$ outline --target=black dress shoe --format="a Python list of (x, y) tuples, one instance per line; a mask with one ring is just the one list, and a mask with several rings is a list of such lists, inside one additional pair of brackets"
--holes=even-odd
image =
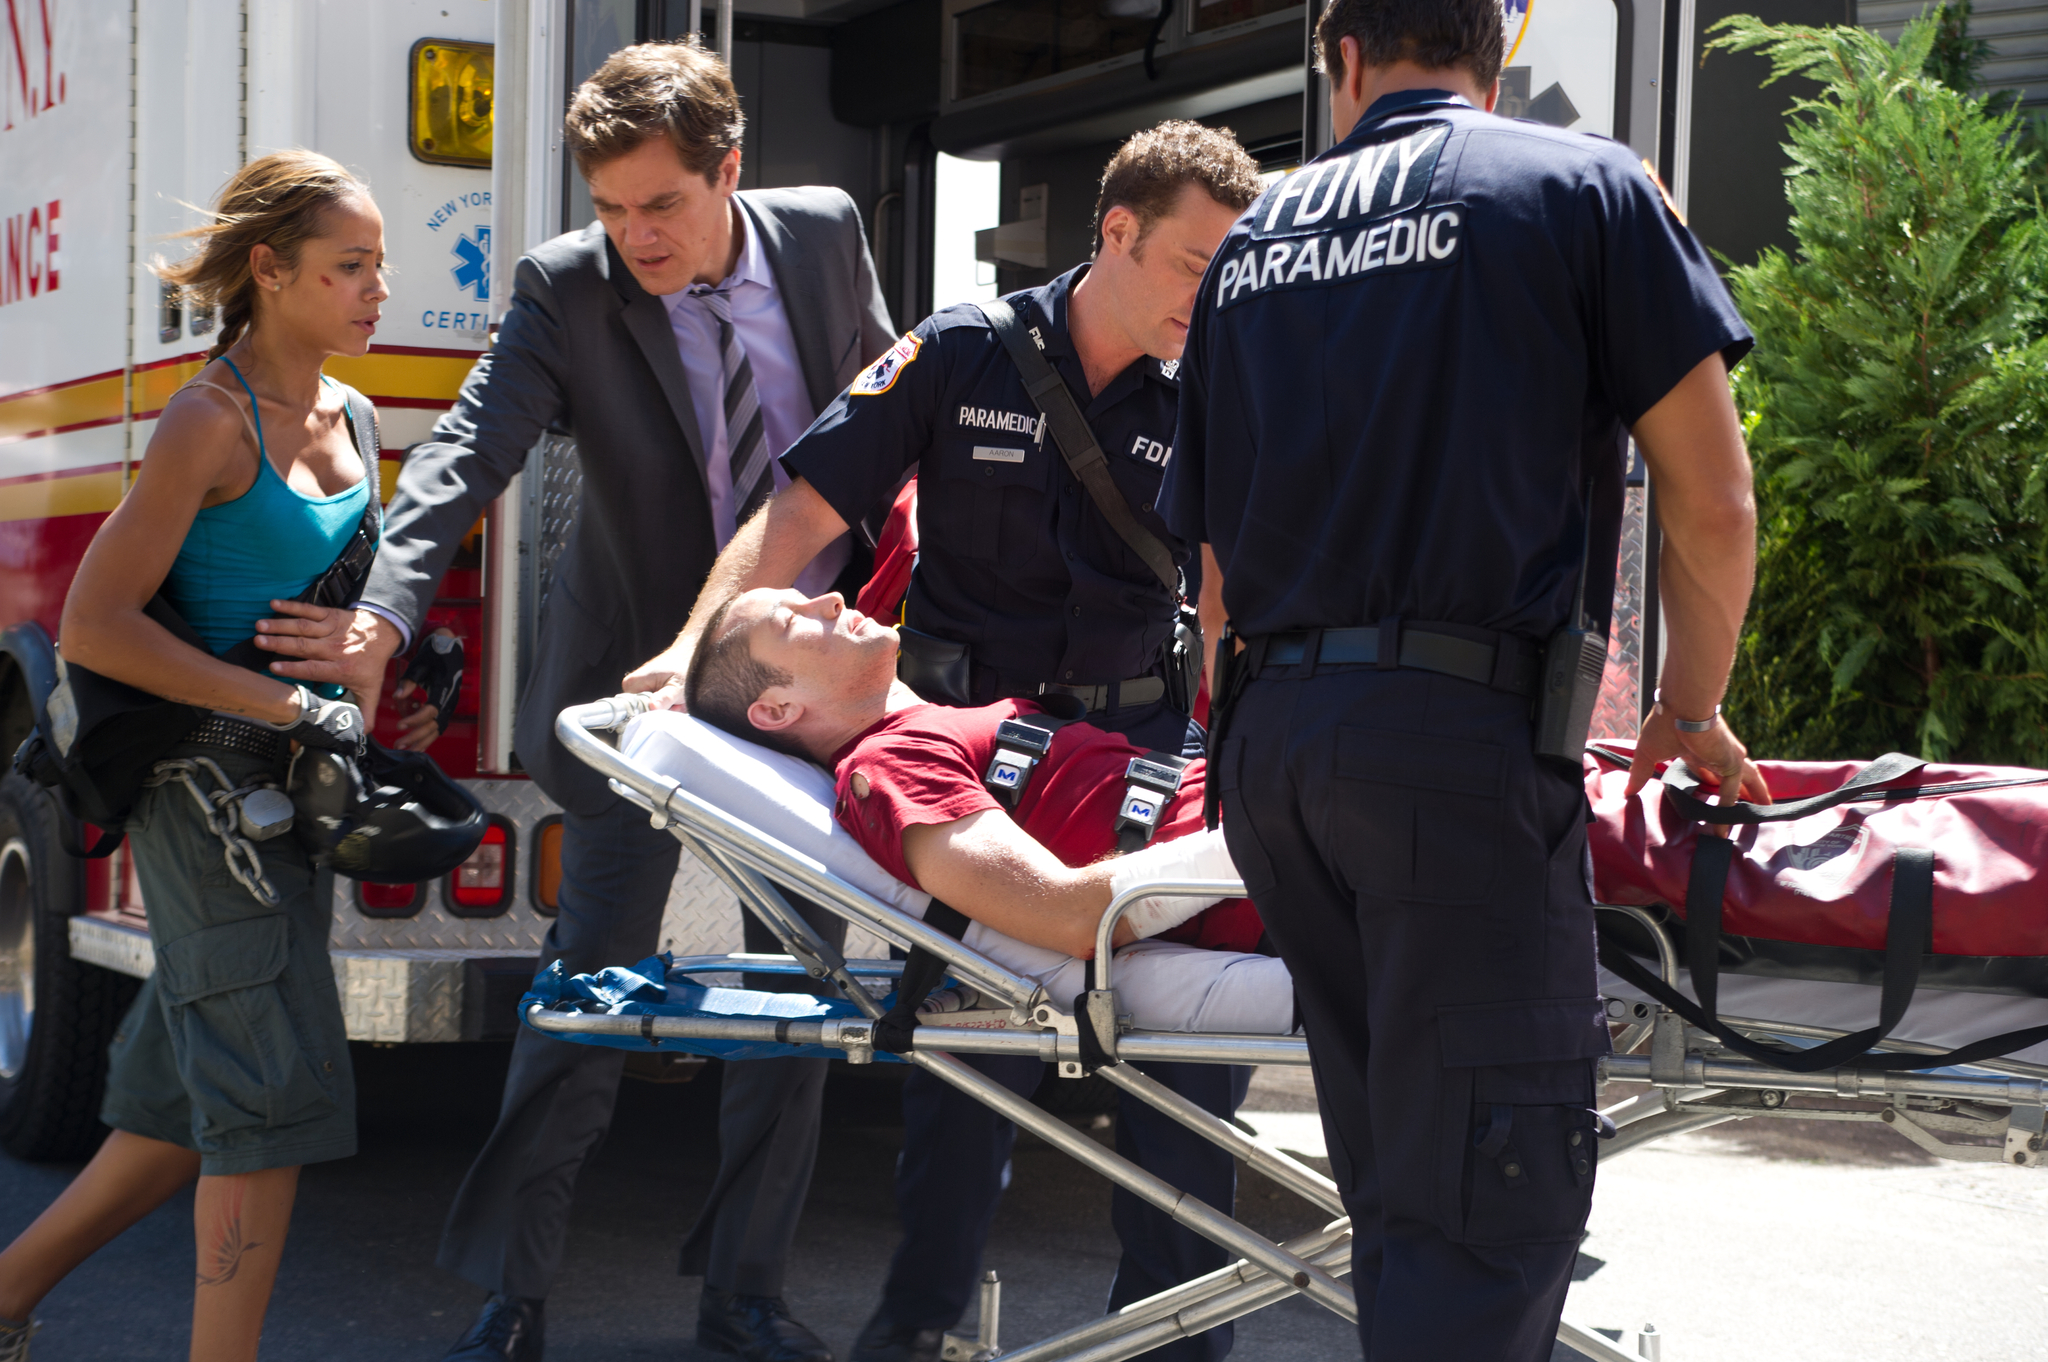
[(518, 1298), (491, 1294), (472, 1327), (444, 1356), (444, 1362), (542, 1362), (544, 1342), (544, 1300), (537, 1298)]
[(740, 1357), (747, 1362), (833, 1362), (833, 1354), (813, 1332), (789, 1316), (787, 1306), (780, 1297), (743, 1295), (706, 1286), (701, 1293), (696, 1341), (702, 1347)]
[(883, 1314), (879, 1312), (867, 1324), (855, 1342), (850, 1362), (938, 1362), (944, 1344), (944, 1329), (899, 1329)]

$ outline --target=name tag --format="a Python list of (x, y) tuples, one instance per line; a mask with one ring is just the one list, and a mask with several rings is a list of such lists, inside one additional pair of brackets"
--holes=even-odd
[(1022, 463), (1026, 455), (1025, 449), (981, 446), (973, 447), (972, 457), (974, 460), (1010, 463)]

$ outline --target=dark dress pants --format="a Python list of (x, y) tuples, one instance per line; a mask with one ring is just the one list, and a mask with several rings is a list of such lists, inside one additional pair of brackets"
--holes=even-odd
[[(523, 1026), (517, 1031), (497, 1124), (456, 1194), (444, 1230), (437, 1263), (487, 1290), (523, 1297), (545, 1297), (561, 1263), (576, 1176), (609, 1127), (623, 1070), (624, 1052), (555, 1040)], [(721, 1163), (711, 1198), (685, 1248), (686, 1268), (696, 1245), (697, 1268), (714, 1287), (751, 1294), (780, 1294), (783, 1267), (812, 1174), (826, 1060), (771, 1059), (724, 1066), (720, 1121)], [(559, 912), (543, 946), (542, 961), (562, 959), (573, 973), (632, 964), (653, 953), (681, 848), (670, 834), (651, 829), (643, 812), (621, 801), (595, 816), (564, 813)], [(778, 949), (749, 914), (748, 949)]]
[(1596, 1156), (1593, 1061), (1608, 1047), (1597, 987), (1582, 786), (1576, 775), (1533, 757), (1526, 701), (1467, 682), (1416, 670), (1270, 668), (1249, 684), (1230, 719), (1216, 772), (1231, 853), (1296, 983), (1336, 1180), (1354, 1222), (1353, 1270), (1364, 1356), (1372, 1362), (1537, 1362), (1548, 1357), (1590, 1205)]
[[(961, 1318), (980, 1281), (983, 1248), (1004, 1184), (1016, 1132), (1014, 1124), (921, 1069), (906, 1079), (904, 1102), (906, 1134), (897, 1177), (897, 1201), (905, 1232), (884, 1288), (883, 1314), (902, 1328), (949, 1328)], [(1230, 1259), (1223, 1251), (1118, 1188), (1113, 1195), (1112, 1218), (1124, 1250), (1109, 1299), (1113, 1309), (1222, 1266)], [(1121, 1102), (1117, 1149), (1161, 1177), (1227, 1213), (1235, 1202), (1235, 1166), (1231, 1156), (1140, 1102)], [(1088, 724), (1122, 734), (1136, 746), (1201, 756), (1205, 730), (1160, 701), (1087, 716)], [(1251, 1070), (1242, 1066), (1159, 1064), (1138, 1067), (1218, 1115), (1229, 1117), (1243, 1099)], [(962, 1060), (1021, 1096), (1034, 1093), (1048, 1071), (1042, 1060), (962, 1055)], [(1168, 1362), (1211, 1362), (1228, 1354), (1233, 1330), (1226, 1325), (1145, 1355)]]
[[(1016, 1125), (937, 1077), (917, 1069), (905, 1081), (906, 1132), (895, 1184), (904, 1235), (892, 1259), (881, 1307), (887, 1318), (900, 1328), (950, 1328), (960, 1320), (977, 1289), (987, 1237), (1004, 1185), (1016, 1134)], [(1113, 1310), (1227, 1265), (1232, 1255), (1120, 1188), (1113, 1192), (1111, 1218), (1123, 1250), (1106, 1308)], [(1126, 1098), (1119, 1106), (1117, 1152), (1206, 1203), (1229, 1214), (1235, 1203), (1235, 1164), (1232, 1156), (1141, 1101)], [(1133, 1066), (1221, 1118), (1232, 1116), (1245, 1096), (1250, 1067), (1150, 1062)], [(1009, 1056), (960, 1056), (960, 1060), (1027, 1099), (1045, 1082), (1059, 1082), (1041, 1060)], [(1142, 1355), (1160, 1362), (1216, 1362), (1230, 1352), (1233, 1328), (1227, 1324)]]

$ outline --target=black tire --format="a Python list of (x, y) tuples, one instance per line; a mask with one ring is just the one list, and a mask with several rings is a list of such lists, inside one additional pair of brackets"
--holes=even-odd
[(88, 1158), (107, 1133), (97, 1118), (106, 1076), (108, 1044), (140, 984), (127, 976), (70, 959), (68, 919), (83, 905), (83, 863), (65, 853), (58, 839), (58, 820), (64, 816), (48, 793), (11, 771), (0, 782), (0, 1148), (19, 1159), (72, 1160)]

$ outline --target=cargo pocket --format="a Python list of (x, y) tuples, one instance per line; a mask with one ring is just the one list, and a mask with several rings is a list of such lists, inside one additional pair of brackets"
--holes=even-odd
[(1591, 997), (1440, 1008), (1437, 1015), (1445, 1078), (1439, 1128), (1438, 1202), (1443, 1231), (1455, 1242), (1487, 1247), (1575, 1241), (1586, 1225), (1597, 1166), (1600, 1118), (1593, 1108), (1593, 1061), (1608, 1050), (1608, 1035), (1599, 999)]
[(1506, 789), (1507, 752), (1499, 745), (1345, 725), (1337, 729), (1332, 770), (1341, 785), (1332, 803), (1329, 845), (1338, 849), (1349, 884), (1359, 892), (1417, 903), (1472, 904), (1483, 902), (1494, 884)]
[(235, 1133), (292, 1126), (334, 1109), (332, 1056), (319, 1054), (319, 1033), (306, 1014), (309, 1003), (286, 972), (289, 956), (289, 921), (280, 913), (202, 928), (157, 948), (156, 980), (165, 1002), (176, 1062), (195, 1112), (194, 1133), (203, 1148)]

